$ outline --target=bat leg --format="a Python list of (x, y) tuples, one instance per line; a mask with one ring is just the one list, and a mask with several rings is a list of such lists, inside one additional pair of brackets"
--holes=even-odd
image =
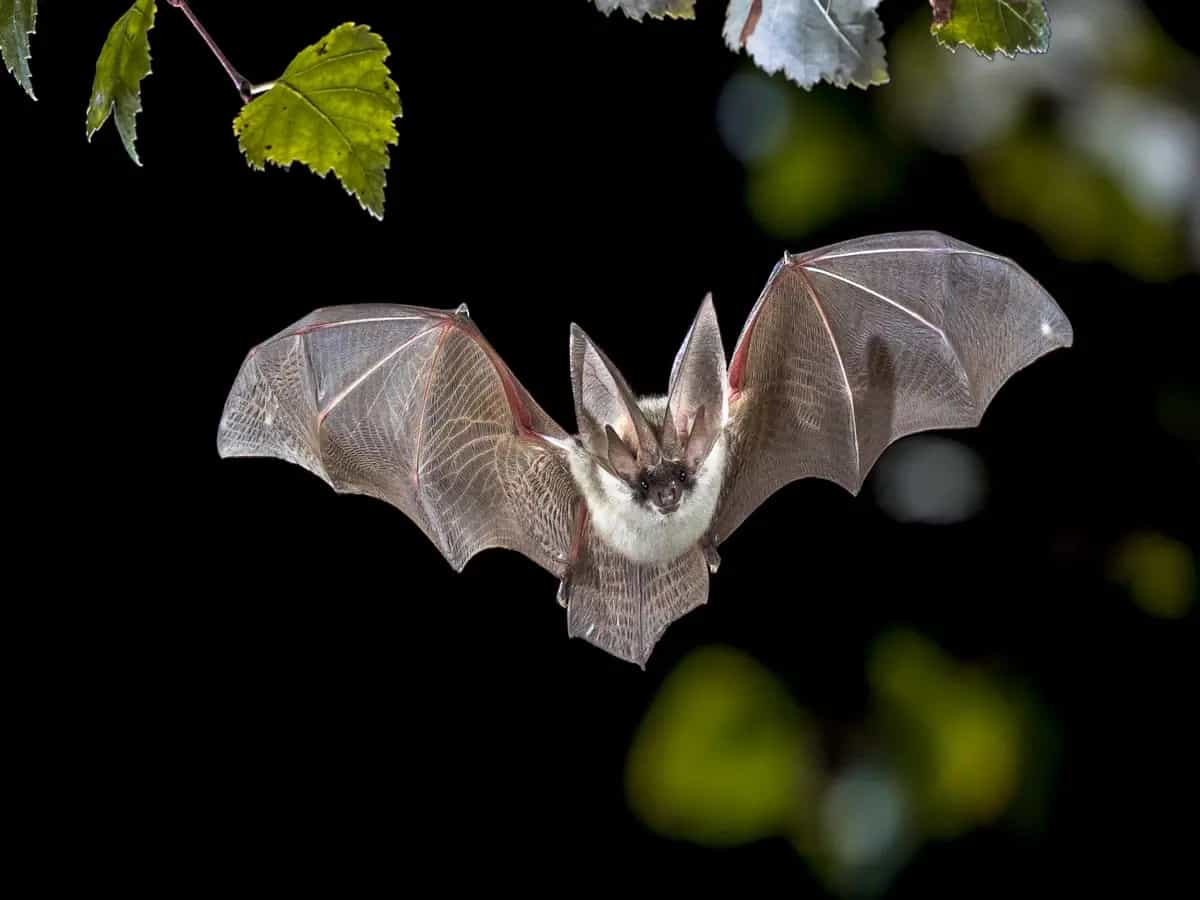
[(583, 551), (585, 534), (588, 522), (588, 512), (585, 502), (580, 498), (577, 505), (574, 518), (575, 526), (568, 557), (556, 595), (556, 599), (561, 607), (567, 608), (570, 598), (572, 577), (574, 568)]
[(715, 544), (709, 536), (705, 536), (700, 543), (700, 547), (704, 555), (710, 574), (716, 574), (720, 566), (721, 560)]

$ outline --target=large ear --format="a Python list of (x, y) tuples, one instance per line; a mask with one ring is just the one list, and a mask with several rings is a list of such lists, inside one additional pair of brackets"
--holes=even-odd
[(603, 353), (576, 324), (572, 324), (570, 342), (571, 373), (577, 420), (580, 433), (591, 452), (603, 458), (608, 456), (609, 444), (605, 429), (611, 427), (623, 443), (644, 463), (660, 456), (660, 449), (654, 433), (639, 408), (624, 378)]
[(727, 372), (725, 353), (710, 293), (702, 303), (685, 340), (676, 357), (672, 368), (666, 416), (669, 421), (664, 427), (664, 453), (673, 458), (682, 458), (686, 453), (691, 463), (693, 457), (704, 459), (724, 425), (727, 417)]

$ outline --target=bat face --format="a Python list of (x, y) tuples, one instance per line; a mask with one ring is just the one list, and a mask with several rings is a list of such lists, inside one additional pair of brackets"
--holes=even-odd
[(637, 501), (644, 506), (648, 506), (664, 516), (677, 511), (685, 493), (691, 493), (691, 474), (682, 461), (664, 461), (660, 465), (644, 468), (638, 475), (636, 482), (632, 485)]

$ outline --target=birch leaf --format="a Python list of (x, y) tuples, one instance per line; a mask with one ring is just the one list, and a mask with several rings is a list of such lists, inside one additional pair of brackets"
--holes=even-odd
[(887, 83), (888, 76), (882, 39), (883, 27), (875, 11), (880, 0), (731, 0), (727, 12), (724, 34), (727, 45), (736, 51), (744, 48), (761, 69), (770, 74), (781, 71), (800, 86), (809, 89), (822, 80), (843, 88), (852, 84), (862, 88)]
[(29, 63), (31, 56), (29, 36), (35, 32), (37, 9), (37, 0), (0, 0), (0, 52), (6, 68), (26, 91), (31, 98), (37, 100), (33, 90), (31, 69)]
[(606, 15), (619, 8), (630, 18), (639, 21), (646, 15), (656, 19), (669, 18), (694, 19), (695, 0), (594, 0), (598, 9)]
[(141, 110), (140, 83), (151, 71), (148, 33), (153, 28), (156, 9), (155, 0), (138, 0), (113, 26), (102, 48), (97, 64), (87, 115), (87, 137), (88, 141), (113, 113), (115, 124), (129, 156), (136, 164), (141, 165), (135, 148), (136, 134), (136, 115)]
[(346, 23), (333, 30), (324, 39), (300, 52), (269, 90), (246, 105), (233, 123), (240, 147), (252, 168), (263, 170), (267, 161), (286, 168), (298, 161), (320, 176), (332, 172), (363, 207), (378, 219), (383, 218), (386, 171), (389, 164), (388, 145), (397, 143), (398, 136), (393, 120), (402, 114), (398, 90), (384, 62), (390, 52), (383, 40), (364, 26)]
[(1048, 49), (1051, 33), (1049, 18), (1043, 0), (937, 0), (934, 6), (934, 20), (930, 31), (944, 47), (954, 50), (959, 44), (965, 44), (990, 60), (997, 51), (1011, 58), (1020, 52), (1041, 53)]

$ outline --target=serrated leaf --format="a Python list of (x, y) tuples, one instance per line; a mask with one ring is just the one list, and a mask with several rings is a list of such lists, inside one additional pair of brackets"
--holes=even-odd
[(780, 71), (802, 87), (809, 89), (822, 80), (844, 88), (851, 84), (862, 88), (887, 83), (888, 75), (882, 38), (883, 26), (874, 10), (881, 0), (730, 0), (723, 35), (732, 50), (745, 49), (761, 69), (770, 74)]
[(300, 52), (270, 90), (245, 106), (233, 124), (241, 148), (252, 168), (263, 170), (267, 161), (285, 167), (299, 161), (320, 176), (332, 170), (346, 189), (374, 216), (382, 220), (389, 144), (395, 144), (399, 136), (392, 121), (402, 113), (398, 90), (384, 62), (390, 52), (383, 40), (366, 27), (347, 22), (330, 32), (324, 39)]
[(35, 31), (37, 11), (37, 0), (0, 0), (0, 54), (3, 58), (6, 68), (26, 91), (31, 98), (36, 100), (32, 84), (32, 75), (29, 63), (31, 56), (29, 38)]
[(135, 148), (136, 134), (136, 115), (141, 110), (140, 83), (151, 72), (151, 64), (148, 33), (153, 27), (156, 10), (155, 0), (138, 0), (112, 27), (99, 55), (87, 113), (87, 135), (88, 141), (115, 111), (114, 121), (126, 150), (136, 164), (141, 165)]
[(658, 19), (666, 18), (695, 19), (695, 0), (593, 0), (598, 9), (606, 15), (619, 8), (630, 18), (639, 21), (646, 15)]
[(960, 44), (965, 44), (990, 60), (997, 51), (1013, 58), (1018, 52), (1041, 53), (1048, 49), (1051, 33), (1049, 18), (1043, 0), (937, 0), (931, 32), (942, 45), (952, 50)]

